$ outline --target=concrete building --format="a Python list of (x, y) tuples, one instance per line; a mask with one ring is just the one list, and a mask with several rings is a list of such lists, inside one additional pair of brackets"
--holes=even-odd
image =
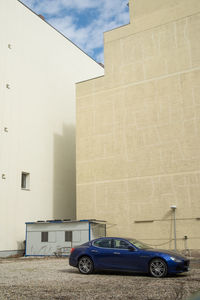
[(14, 254), (24, 247), (23, 242), (25, 238), (25, 222), (43, 219), (64, 218), (75, 218), (76, 211), (75, 204), (76, 195), (75, 170), (75, 83), (84, 80), (100, 76), (104, 73), (103, 68), (57, 31), (17, 0), (0, 0), (0, 7), (0, 256)]
[(104, 34), (105, 48), (105, 76), (77, 84), (77, 217), (104, 219), (113, 226), (107, 227), (107, 235), (131, 236), (142, 240), (149, 244), (167, 248), (183, 248), (200, 249), (200, 94), (200, 0), (130, 0), (130, 24)]

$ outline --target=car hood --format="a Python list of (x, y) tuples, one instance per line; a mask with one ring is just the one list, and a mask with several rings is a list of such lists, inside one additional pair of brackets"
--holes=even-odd
[(181, 259), (179, 258), (186, 260), (184, 259), (188, 259), (186, 257), (174, 251), (167, 250), (161, 249), (147, 249), (144, 251), (160, 254), (166, 254), (170, 256), (172, 256), (176, 258), (178, 258)]

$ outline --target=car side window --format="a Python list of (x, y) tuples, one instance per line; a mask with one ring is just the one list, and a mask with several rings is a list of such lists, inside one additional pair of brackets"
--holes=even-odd
[(113, 239), (113, 248), (123, 249), (127, 249), (131, 246), (130, 245), (127, 241), (118, 239)]
[(97, 240), (93, 242), (93, 245), (97, 247), (104, 248), (111, 248), (112, 246), (111, 240), (112, 241), (111, 239), (99, 239), (101, 240)]

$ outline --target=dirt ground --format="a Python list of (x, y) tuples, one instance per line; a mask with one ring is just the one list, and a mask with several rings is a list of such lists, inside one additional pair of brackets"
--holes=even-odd
[(189, 299), (195, 292), (200, 291), (200, 259), (191, 260), (191, 268), (190, 272), (181, 275), (159, 279), (153, 278), (147, 275), (113, 272), (105, 272), (89, 275), (81, 275), (76, 268), (73, 268), (68, 265), (68, 258), (10, 258), (8, 259), (0, 259), (0, 299), (21, 299), (59, 299), (88, 300), (97, 299), (101, 300), (108, 299), (132, 299), (141, 300)]

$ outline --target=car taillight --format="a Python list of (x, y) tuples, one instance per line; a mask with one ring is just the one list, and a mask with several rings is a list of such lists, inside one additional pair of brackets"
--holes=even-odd
[(72, 253), (75, 249), (76, 248), (71, 248), (70, 253)]

